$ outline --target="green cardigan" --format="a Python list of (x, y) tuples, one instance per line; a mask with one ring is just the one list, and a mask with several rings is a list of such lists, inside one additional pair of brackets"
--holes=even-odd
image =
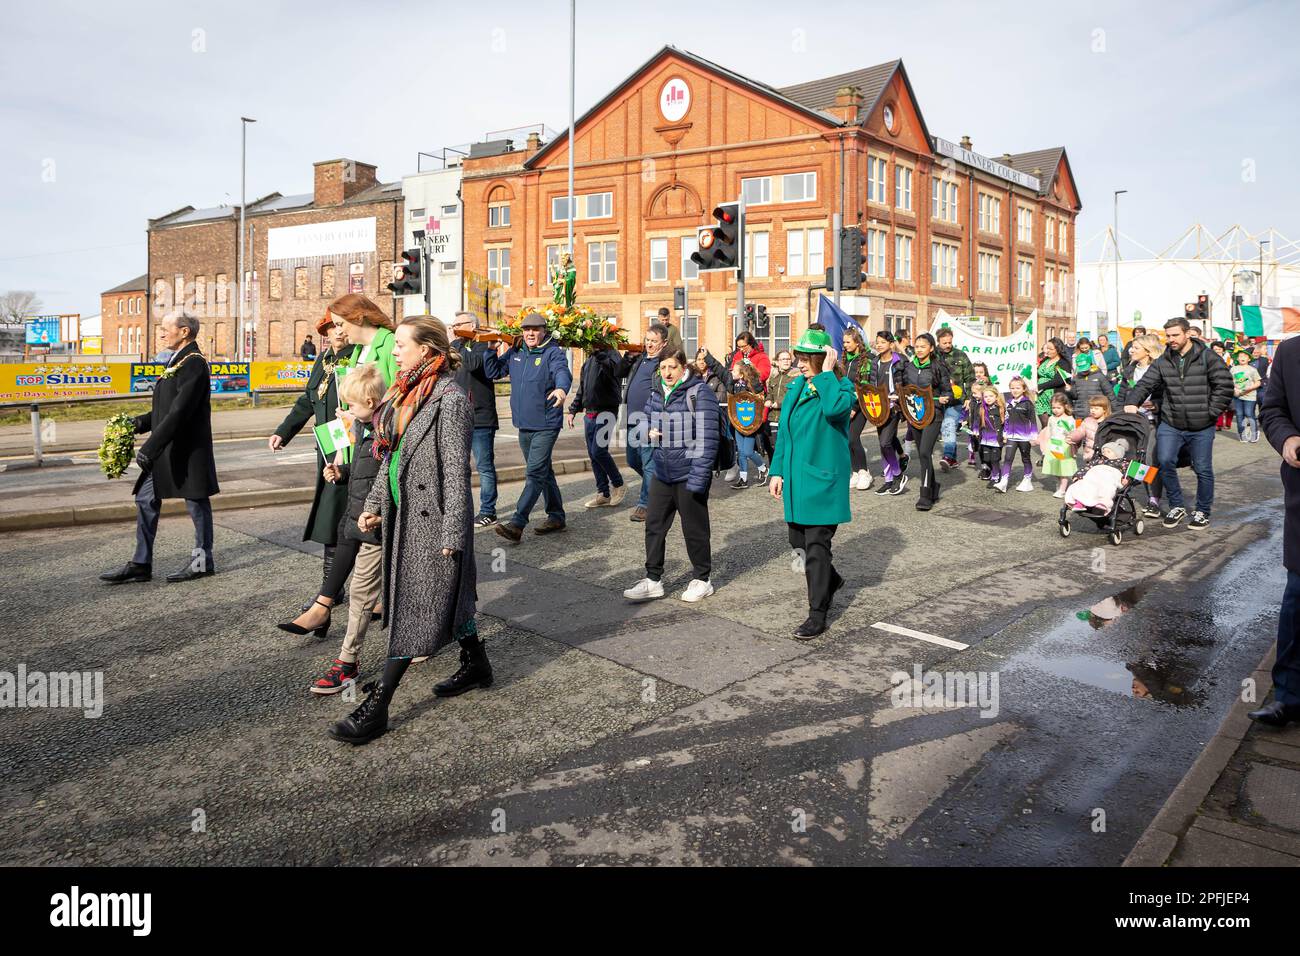
[(781, 422), (769, 474), (783, 479), (784, 518), (789, 523), (807, 525), (836, 525), (850, 522), (849, 481), (851, 470), (848, 431), (850, 413), (856, 401), (854, 386), (848, 379), (839, 379), (833, 371), (825, 371), (809, 380), (801, 376), (788, 385), (782, 404)]

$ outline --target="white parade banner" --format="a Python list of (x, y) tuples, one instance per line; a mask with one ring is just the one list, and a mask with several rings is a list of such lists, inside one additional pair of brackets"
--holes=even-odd
[(1038, 348), (1036, 331), (1037, 310), (1033, 311), (1021, 328), (1006, 336), (990, 336), (975, 332), (940, 309), (930, 332), (935, 336), (941, 328), (947, 327), (953, 331), (954, 348), (964, 350), (972, 363), (983, 362), (988, 368), (991, 381), (1000, 387), (1004, 393), (1008, 390), (1010, 379), (1017, 376), (1024, 377), (1031, 390), (1035, 385)]
[(268, 262), (330, 257), (357, 253), (376, 252), (376, 218), (369, 217), (347, 220), (268, 229), (267, 234)]

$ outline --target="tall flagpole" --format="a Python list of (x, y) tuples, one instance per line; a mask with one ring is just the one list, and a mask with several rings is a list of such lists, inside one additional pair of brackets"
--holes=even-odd
[(576, 0), (570, 0), (570, 64), (569, 83), (570, 117), (568, 139), (568, 248), (569, 254), (576, 257), (574, 246), (574, 152), (575, 106), (576, 42)]

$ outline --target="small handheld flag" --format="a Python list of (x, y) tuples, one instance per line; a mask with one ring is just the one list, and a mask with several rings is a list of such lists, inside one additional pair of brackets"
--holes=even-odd
[(1148, 484), (1152, 483), (1158, 471), (1157, 467), (1145, 465), (1138, 461), (1134, 461), (1129, 464), (1126, 474), (1128, 478)]
[(340, 449), (351, 449), (352, 435), (341, 420), (336, 418), (315, 427), (314, 432), (319, 447), (325, 457), (330, 460)]

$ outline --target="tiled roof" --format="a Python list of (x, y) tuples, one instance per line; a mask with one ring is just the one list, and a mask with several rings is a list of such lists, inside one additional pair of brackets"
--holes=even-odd
[(1041, 170), (1040, 181), (1040, 196), (1050, 192), (1054, 184), (1057, 171), (1064, 151), (1063, 147), (1052, 148), (1021, 153), (1011, 154), (1007, 164), (1018, 171), (1031, 175), (1036, 168)]
[(859, 88), (863, 98), (863, 115), (859, 116), (859, 122), (872, 109), (896, 70), (901, 64), (901, 60), (894, 60), (882, 64), (785, 87), (776, 91), (783, 96), (810, 108), (820, 110), (834, 107), (837, 91), (845, 86)]
[(147, 275), (141, 275), (108, 290), (101, 294), (107, 295), (109, 294), (141, 291), (147, 291)]

